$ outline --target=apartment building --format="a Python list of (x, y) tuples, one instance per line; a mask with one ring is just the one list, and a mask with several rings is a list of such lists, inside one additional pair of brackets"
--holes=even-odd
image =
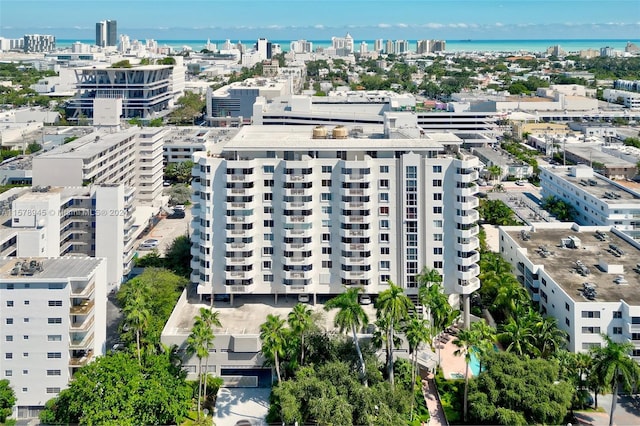
[(129, 273), (133, 265), (134, 245), (136, 238), (144, 227), (149, 216), (149, 209), (141, 208), (137, 210), (133, 203), (134, 189), (116, 184), (106, 184), (87, 187), (37, 187), (16, 189), (10, 193), (0, 197), (0, 219), (4, 225), (0, 227), (0, 255), (10, 257), (37, 257), (86, 256), (104, 258), (109, 266), (105, 276), (110, 290), (117, 287)]
[(585, 165), (561, 166), (541, 167), (540, 174), (541, 193), (542, 197), (554, 196), (573, 206), (576, 212), (574, 221), (580, 225), (601, 226), (612, 226), (626, 233), (636, 239), (640, 238), (640, 194), (615, 181), (594, 172), (592, 168)]
[(601, 334), (605, 334), (617, 342), (629, 342), (633, 344), (632, 357), (640, 363), (640, 296), (636, 288), (640, 283), (640, 266), (637, 262), (640, 255), (640, 244), (613, 226), (600, 227), (580, 226), (569, 223), (544, 223), (529, 227), (500, 227), (500, 251), (504, 259), (510, 263), (518, 279), (538, 304), (541, 312), (557, 319), (558, 327), (568, 333), (568, 350), (575, 352), (585, 352), (595, 346), (601, 346), (603, 342)]
[(151, 204), (160, 196), (162, 189), (163, 165), (163, 141), (169, 130), (162, 128), (133, 128), (118, 132), (97, 131), (37, 156), (33, 158), (33, 186), (85, 186), (91, 184), (120, 184), (136, 188), (136, 200), (142, 203)]
[(122, 99), (122, 117), (126, 119), (131, 118), (151, 119), (169, 110), (175, 100), (183, 93), (186, 68), (182, 65), (182, 57), (175, 57), (176, 65), (146, 65), (129, 68), (112, 68), (105, 65), (83, 67), (75, 69), (76, 87), (77, 95), (65, 104), (67, 120), (76, 121), (80, 119), (91, 119), (94, 115), (94, 100), (102, 98), (117, 97)]
[(0, 258), (0, 374), (2, 379), (7, 379), (15, 392), (17, 400), (13, 415), (19, 418), (36, 417), (47, 401), (57, 396), (61, 390), (67, 387), (69, 381), (77, 370), (105, 352), (106, 330), (106, 282), (107, 266), (104, 259), (88, 258), (55, 258), (30, 257), (26, 258)]
[(56, 45), (56, 41), (55, 36), (51, 35), (29, 34), (24, 36), (23, 47), (24, 53), (34, 53), (49, 52), (55, 49)]
[(115, 46), (117, 45), (117, 21), (113, 20), (107, 20), (96, 23), (96, 46), (102, 47)]
[(479, 287), (476, 196), (479, 163), (476, 157), (459, 152), (460, 139), (449, 133), (422, 134), (393, 128), (334, 128), (295, 126), (245, 126), (229, 141), (208, 147), (207, 152), (194, 153), (193, 186), (194, 191), (191, 281), (197, 283), (197, 292), (202, 298), (225, 293), (232, 298), (250, 295), (291, 295), (310, 294), (313, 300), (341, 293), (345, 286), (360, 286), (368, 294), (377, 294), (387, 288), (387, 281), (392, 280), (412, 296), (418, 295), (416, 276), (425, 266), (443, 273), (445, 289), (454, 304), (461, 294), (468, 314), (468, 296)]

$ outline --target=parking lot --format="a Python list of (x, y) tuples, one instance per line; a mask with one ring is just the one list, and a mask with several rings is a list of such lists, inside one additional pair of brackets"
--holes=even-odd
[(153, 239), (158, 241), (156, 248), (161, 257), (164, 255), (174, 239), (182, 235), (190, 235), (191, 210), (188, 206), (185, 210), (185, 218), (176, 218), (171, 216), (163, 217), (149, 233), (139, 240), (138, 245), (138, 255), (141, 257), (151, 252), (152, 248), (144, 248), (144, 241)]

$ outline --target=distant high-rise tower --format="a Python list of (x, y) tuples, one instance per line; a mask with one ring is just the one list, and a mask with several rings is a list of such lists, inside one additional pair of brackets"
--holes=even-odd
[(100, 47), (113, 46), (117, 46), (117, 21), (113, 20), (107, 20), (96, 23), (96, 45)]

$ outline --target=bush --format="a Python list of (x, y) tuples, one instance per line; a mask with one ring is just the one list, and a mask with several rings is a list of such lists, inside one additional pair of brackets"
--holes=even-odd
[(438, 369), (435, 379), (437, 389), (439, 393), (442, 406), (446, 417), (449, 423), (461, 423), (462, 419), (461, 414), (463, 411), (463, 403), (464, 379), (448, 380), (444, 378), (442, 370)]

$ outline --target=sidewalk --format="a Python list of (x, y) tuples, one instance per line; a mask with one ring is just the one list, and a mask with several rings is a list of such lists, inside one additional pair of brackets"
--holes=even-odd
[(423, 385), (422, 390), (425, 400), (426, 405), (430, 414), (429, 426), (449, 426), (445, 416), (443, 408), (437, 394), (435, 382), (431, 374), (427, 379), (422, 381)]

